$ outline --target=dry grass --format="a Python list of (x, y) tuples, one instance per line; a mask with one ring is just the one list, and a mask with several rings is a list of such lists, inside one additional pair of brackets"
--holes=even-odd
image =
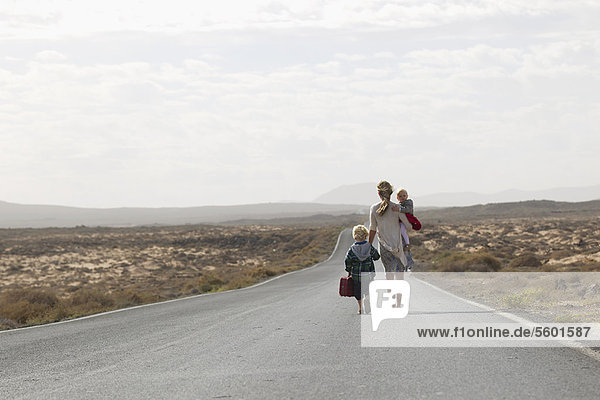
[(501, 221), (495, 220), (483, 220), (449, 224), (428, 224), (419, 232), (411, 232), (411, 242), (413, 246), (413, 256), (421, 265), (421, 270), (442, 271), (479, 270), (472, 265), (486, 266), (485, 271), (600, 271), (600, 218), (553, 218), (545, 217), (536, 219), (526, 218)]
[[(600, 218), (584, 218), (572, 216), (568, 218), (549, 217), (513, 219), (501, 221), (497, 219), (471, 221), (460, 223), (427, 224), (422, 231), (411, 235), (412, 251), (418, 265), (415, 271), (458, 272), (446, 274), (424, 274), (424, 279), (451, 292), (498, 309), (540, 316), (549, 322), (600, 322), (600, 274), (584, 272), (600, 271)], [(476, 273), (493, 271), (500, 273)]]
[(453, 252), (447, 251), (435, 257), (435, 262), (432, 266), (431, 270), (442, 272), (464, 272), (468, 271), (483, 272), (495, 272), (501, 269), (501, 264), (499, 260), (489, 254), (482, 252), (475, 253)]
[[(275, 225), (218, 226), (195, 225), (168, 227), (109, 228), (0, 229), (0, 329), (61, 320), (103, 311), (197, 294), (240, 288), (276, 275), (312, 265), (327, 258), (332, 250), (340, 230), (365, 221), (365, 216), (351, 216), (336, 224), (329, 220), (325, 223), (293, 221), (280, 221)], [(417, 264), (416, 271), (513, 271), (517, 272), (554, 271), (600, 271), (600, 218), (544, 218), (497, 219), (452, 223), (427, 223), (420, 232), (411, 231), (412, 252)], [(505, 299), (507, 303), (533, 301), (531, 293), (518, 293)]]
[(118, 228), (4, 229), (0, 230), (0, 329), (57, 321), (114, 309), (197, 294), (245, 287), (270, 277), (318, 263), (330, 255), (342, 226), (280, 226), (252, 225), (231, 227), (197, 225), (193, 226)]

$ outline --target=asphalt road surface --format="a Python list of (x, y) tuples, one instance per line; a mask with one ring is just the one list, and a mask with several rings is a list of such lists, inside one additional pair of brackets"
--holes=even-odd
[[(107, 398), (146, 399), (150, 398), (201, 399), (385, 399), (523, 398), (544, 399), (598, 398), (600, 391), (600, 362), (572, 348), (543, 348), (511, 347), (505, 348), (361, 347), (361, 319), (370, 317), (356, 315), (356, 300), (340, 297), (337, 292), (339, 279), (343, 274), (343, 258), (352, 240), (348, 230), (341, 235), (335, 252), (328, 261), (311, 268), (286, 275), (255, 287), (145, 306), (62, 323), (0, 333), (0, 399), (86, 399)], [(414, 323), (426, 319), (471, 315), (475, 320), (490, 318), (490, 313), (418, 282), (413, 282), (409, 316), (405, 320)]]

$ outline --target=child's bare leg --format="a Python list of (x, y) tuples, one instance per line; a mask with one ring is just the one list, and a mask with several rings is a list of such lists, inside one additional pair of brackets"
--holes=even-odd
[(410, 244), (409, 237), (405, 226), (402, 222), (401, 225), (401, 234), (404, 241), (404, 247), (410, 247)]

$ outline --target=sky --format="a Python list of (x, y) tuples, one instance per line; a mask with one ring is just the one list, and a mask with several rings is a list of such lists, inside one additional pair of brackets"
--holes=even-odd
[(312, 200), (338, 186), (383, 180), (408, 188), (412, 198), (433, 193), (469, 191), (491, 193), (509, 189), (532, 190), (600, 184), (600, 0), (411, 0), (191, 1), (3, 0), (0, 4), (0, 200), (28, 204), (52, 204), (85, 207), (176, 207)]

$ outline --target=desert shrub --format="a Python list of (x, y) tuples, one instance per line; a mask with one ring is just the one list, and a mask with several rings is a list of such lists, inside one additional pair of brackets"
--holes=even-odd
[(247, 270), (241, 275), (235, 275), (230, 279), (226, 282), (223, 283), (222, 289), (229, 290), (234, 289), (238, 289), (244, 287), (250, 286), (262, 280), (270, 277), (275, 276), (284, 271), (281, 267), (276, 271), (270, 268), (267, 268), (263, 266), (258, 266)]
[(4, 318), (0, 318), (0, 330), (12, 329), (18, 327), (18, 326), (15, 322), (15, 321)]
[(258, 279), (250, 276), (240, 276), (242, 277), (238, 277), (234, 278), (223, 287), (223, 289), (227, 290), (243, 288), (244, 287), (250, 286), (258, 281)]
[(221, 288), (226, 282), (222, 279), (213, 274), (207, 274), (198, 279), (197, 287), (200, 291), (204, 293), (208, 292), (212, 292), (220, 290)]
[(122, 308), (135, 306), (143, 304), (146, 304), (160, 300), (160, 297), (152, 292), (146, 291), (139, 291), (132, 289), (126, 289), (128, 290), (123, 290), (113, 293), (111, 297), (114, 302), (115, 308)]
[(588, 272), (595, 271), (600, 271), (600, 263), (596, 262), (592, 263), (589, 263), (582, 266), (578, 271)]
[(209, 292), (212, 290), (212, 285), (203, 282), (199, 284), (199, 288), (200, 292), (204, 293)]
[(541, 271), (544, 272), (565, 272), (569, 269), (566, 265), (562, 264), (553, 264), (547, 263), (541, 266)]
[(258, 278), (258, 279), (275, 276), (277, 273), (271, 269), (261, 266), (259, 267), (255, 267), (247, 271), (247, 275), (253, 278)]
[(513, 259), (508, 265), (509, 268), (534, 267), (540, 267), (542, 264), (535, 254), (530, 253), (526, 253)]
[(410, 238), (410, 242), (412, 246), (417, 246), (415, 247), (421, 246), (423, 242), (422, 237), (422, 235), (414, 234), (413, 232), (415, 231), (410, 231), (409, 234)]
[(92, 309), (109, 308), (114, 306), (114, 300), (108, 294), (92, 289), (80, 289), (72, 295), (69, 302), (71, 306), (76, 307), (82, 309)]
[(45, 289), (33, 288), (35, 289), (15, 289), (4, 292), (0, 296), (0, 318), (11, 320), (18, 324), (34, 323), (41, 320), (51, 312), (53, 308), (59, 304), (60, 300), (53, 291)]
[(35, 288), (30, 289), (16, 289), (8, 291), (2, 295), (5, 301), (12, 302), (23, 300), (32, 303), (40, 304), (49, 306), (53, 306), (59, 302), (59, 300), (55, 292), (51, 290), (47, 289)]
[[(330, 225), (333, 221), (339, 223), (337, 217), (328, 222), (314, 221), (297, 226), (285, 224), (278, 226), (261, 225), (229, 228), (210, 226), (195, 227), (75, 228), (5, 231), (0, 230), (0, 238), (3, 234), (7, 237), (0, 244), (3, 249), (10, 248), (10, 255), (24, 255), (28, 257), (22, 264), (14, 263), (8, 267), (11, 274), (33, 266), (36, 271), (47, 269), (44, 285), (51, 286), (56, 290), (29, 289), (23, 292), (0, 291), (0, 329), (71, 318), (119, 308), (133, 306), (203, 292), (214, 292), (226, 289), (246, 287), (264, 279), (315, 264), (327, 258), (335, 244), (341, 227)], [(88, 273), (101, 272), (99, 281), (90, 281)], [(114, 272), (99, 267), (106, 260), (110, 261)], [(37, 256), (55, 256), (52, 262), (41, 261)], [(202, 271), (206, 266), (219, 266), (215, 272)]]
[(553, 264), (547, 263), (541, 266), (541, 271), (546, 272), (593, 272), (600, 271), (600, 263), (596, 262), (590, 263), (571, 263), (573, 264), (551, 263)]
[(553, 259), (559, 259), (569, 257), (573, 255), (573, 252), (569, 250), (565, 249), (560, 249), (562, 250), (555, 250), (550, 253), (550, 258)]
[(501, 258), (508, 259), (512, 258), (516, 249), (512, 247), (508, 246), (501, 246), (501, 247), (490, 249), (490, 254), (498, 258)]
[(443, 252), (433, 260), (433, 269), (442, 272), (464, 272), (468, 271), (481, 272), (492, 272), (500, 270), (501, 264), (499, 260), (490, 254), (482, 252), (478, 253), (448, 252)]

